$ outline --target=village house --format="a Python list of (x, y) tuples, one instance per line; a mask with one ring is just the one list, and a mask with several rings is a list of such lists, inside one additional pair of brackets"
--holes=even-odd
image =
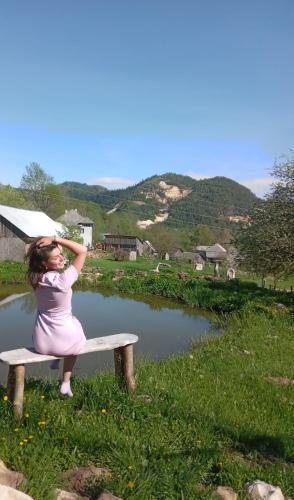
[(92, 247), (92, 238), (93, 226), (94, 222), (90, 218), (82, 216), (78, 213), (77, 209), (73, 209), (69, 210), (65, 210), (65, 213), (56, 220), (62, 223), (66, 226), (75, 226), (79, 228), (80, 234), (83, 241), (83, 245), (88, 247)]
[(25, 256), (28, 245), (37, 237), (58, 235), (64, 231), (64, 227), (59, 223), (53, 220), (43, 212), (23, 209), (2, 205), (0, 205), (0, 260), (6, 260), (23, 261)]
[(197, 253), (198, 253), (208, 262), (224, 261), (227, 257), (227, 253), (226, 249), (221, 246), (221, 245), (217, 243), (211, 246), (197, 246), (196, 249)]
[(198, 264), (202, 264), (203, 267), (205, 264), (205, 259), (201, 254), (197, 252), (193, 252), (177, 250), (174, 255), (174, 258), (186, 261), (195, 265)]
[(128, 252), (135, 251), (138, 256), (142, 256), (147, 248), (145, 242), (136, 236), (122, 235), (117, 235), (105, 234), (104, 241), (105, 250), (113, 250), (120, 249), (124, 250)]

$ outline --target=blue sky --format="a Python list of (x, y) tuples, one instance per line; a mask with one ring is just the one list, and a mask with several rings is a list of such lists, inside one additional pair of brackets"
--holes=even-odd
[(246, 0), (169, 1), (161, 0), (86, 0), (52, 0), (48, 2), (11, 0), (0, 4), (0, 182), (17, 186), (28, 162), (36, 161), (59, 182), (67, 180), (102, 184), (108, 187), (123, 187), (152, 175), (170, 171), (190, 175), (196, 178), (223, 175), (242, 182), (258, 193), (264, 193), (269, 182), (269, 170), (275, 159), (293, 147), (294, 85), (294, 0)]

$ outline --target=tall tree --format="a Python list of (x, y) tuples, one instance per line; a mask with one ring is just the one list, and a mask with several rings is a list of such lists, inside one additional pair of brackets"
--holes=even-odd
[(20, 187), (26, 191), (26, 196), (30, 198), (33, 203), (35, 208), (38, 208), (44, 210), (48, 209), (48, 193), (44, 192), (47, 186), (54, 183), (54, 180), (52, 176), (48, 175), (38, 163), (33, 162), (26, 166), (26, 170), (25, 174), (21, 177)]
[(215, 235), (213, 231), (208, 225), (204, 224), (199, 224), (196, 228), (192, 235), (192, 242), (194, 246), (203, 245), (211, 245), (215, 243), (216, 241)]
[(161, 226), (160, 224), (152, 225), (149, 231), (149, 235), (148, 239), (151, 241), (159, 255), (162, 257), (167, 253), (171, 254), (177, 249), (179, 245), (177, 239), (177, 235), (175, 231), (165, 226)]
[(255, 206), (250, 215), (250, 222), (238, 235), (236, 239), (236, 244), (240, 251), (241, 257), (248, 268), (263, 277), (270, 275), (276, 278), (289, 275), (294, 272), (294, 233), (293, 229), (294, 213), (294, 156), (292, 152), (290, 156), (284, 157), (278, 162), (274, 163), (271, 174), (275, 179), (269, 195)]

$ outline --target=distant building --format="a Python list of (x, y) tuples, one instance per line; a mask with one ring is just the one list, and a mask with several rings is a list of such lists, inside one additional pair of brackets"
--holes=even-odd
[(63, 232), (64, 228), (61, 224), (53, 220), (43, 212), (23, 209), (2, 205), (0, 205), (0, 260), (6, 260), (23, 261), (26, 253), (27, 247), (36, 237), (57, 235)]
[(205, 258), (198, 252), (192, 252), (186, 251), (182, 252), (181, 250), (177, 250), (174, 255), (174, 258), (176, 258), (180, 260), (186, 261), (193, 264), (201, 264), (203, 267), (205, 264)]
[(204, 258), (206, 262), (212, 262), (225, 260), (227, 257), (227, 250), (220, 245), (220, 244), (217, 243), (211, 246), (197, 246), (196, 249), (197, 253), (198, 253)]
[(90, 218), (82, 216), (78, 213), (77, 209), (73, 209), (69, 210), (65, 210), (65, 213), (56, 220), (62, 222), (66, 226), (76, 226), (79, 228), (81, 236), (83, 240), (83, 245), (88, 247), (92, 247), (92, 234), (94, 222)]
[(146, 240), (144, 242), (144, 248), (145, 246), (144, 253), (147, 255), (157, 255), (157, 252), (153, 245), (152, 245), (150, 241)]
[(121, 249), (127, 251), (136, 251), (137, 255), (141, 256), (144, 253), (145, 247), (144, 241), (136, 236), (124, 235), (117, 235), (105, 234), (105, 238), (104, 242), (106, 250), (115, 249)]

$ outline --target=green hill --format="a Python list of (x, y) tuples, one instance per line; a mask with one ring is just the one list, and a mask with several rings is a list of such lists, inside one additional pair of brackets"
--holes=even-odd
[(67, 182), (60, 185), (61, 190), (67, 195), (97, 203), (107, 211), (131, 215), (138, 220), (162, 220), (166, 219), (165, 224), (175, 227), (188, 227), (196, 224), (219, 225), (228, 225), (228, 216), (246, 216), (257, 198), (249, 189), (232, 180), (225, 177), (215, 177), (197, 181), (190, 177), (171, 173), (161, 175), (155, 175), (125, 189), (108, 190), (99, 186), (92, 186), (75, 182)]

